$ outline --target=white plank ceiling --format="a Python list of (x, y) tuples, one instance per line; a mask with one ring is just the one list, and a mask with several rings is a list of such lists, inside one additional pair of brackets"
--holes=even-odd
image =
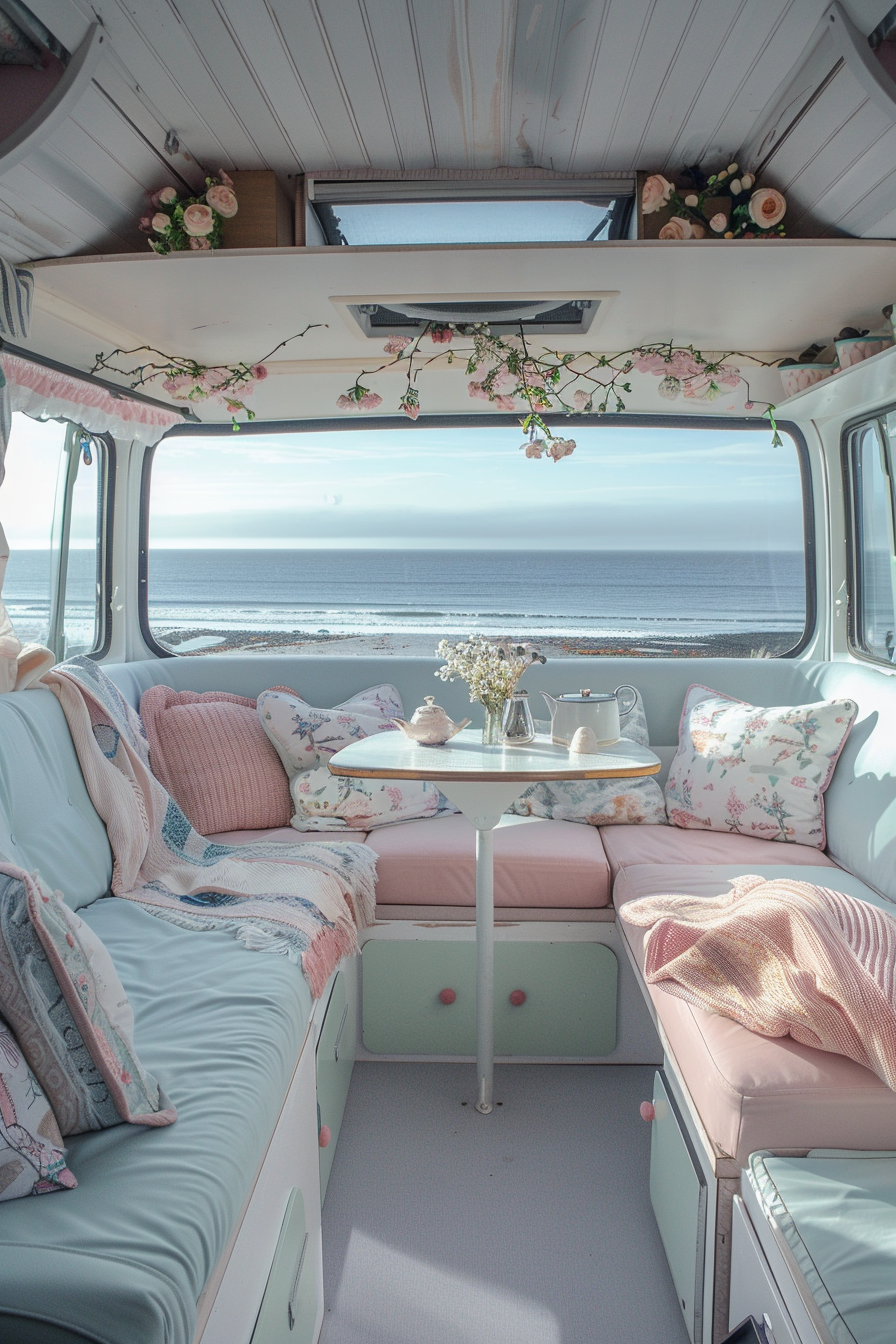
[[(796, 66), (826, 7), (825, 0), (30, 0), (31, 9), (73, 51), (98, 18), (108, 39), (95, 78), (64, 124), (0, 179), (0, 249), (13, 260), (146, 249), (135, 225), (150, 192), (170, 181), (192, 184), (219, 168), (274, 168), (285, 184), (306, 170), (373, 167), (390, 170), (535, 166), (569, 172), (641, 168), (673, 171), (685, 163), (723, 161), (742, 143)], [(797, 231), (884, 238), (896, 222), (896, 127), (846, 71), (840, 72), (769, 166), (767, 178), (787, 191)], [(845, 0), (844, 7), (862, 33), (870, 33), (888, 9), (887, 0)], [(181, 152), (165, 153), (166, 132), (175, 131)]]

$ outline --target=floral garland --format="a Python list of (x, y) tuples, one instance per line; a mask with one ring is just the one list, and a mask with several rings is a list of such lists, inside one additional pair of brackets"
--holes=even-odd
[[(245, 405), (244, 398), (250, 396), (256, 384), (269, 376), (266, 362), (277, 351), (321, 324), (309, 324), (304, 330), (281, 342), (258, 362), (251, 364), (244, 362), (223, 366), (207, 366), (189, 358), (169, 355), (150, 347), (143, 346), (128, 350), (118, 348), (108, 354), (98, 353), (91, 373), (105, 370), (117, 373), (131, 380), (129, 386), (135, 389), (162, 378), (161, 387), (176, 401), (198, 402), (212, 398), (223, 404), (231, 415), (233, 431), (240, 429), (236, 416), (243, 411), (248, 421), (255, 419), (255, 413)], [(151, 359), (128, 368), (121, 367), (120, 361), (142, 353), (158, 357), (158, 362)]]
[[(528, 458), (546, 457), (556, 462), (574, 452), (576, 441), (553, 433), (543, 419), (544, 413), (571, 415), (625, 411), (623, 395), (632, 391), (629, 375), (639, 373), (660, 377), (659, 395), (668, 401), (682, 397), (709, 401), (744, 382), (749, 399), (749, 383), (739, 367), (726, 362), (733, 357), (746, 358), (763, 368), (773, 364), (733, 350), (710, 358), (692, 346), (678, 346), (670, 342), (655, 342), (612, 354), (542, 350), (540, 354), (532, 353), (521, 327), (519, 337), (496, 337), (485, 324), (463, 326), (427, 323), (416, 337), (389, 336), (383, 351), (392, 357), (375, 369), (362, 371), (349, 389), (337, 399), (338, 409), (364, 412), (376, 410), (384, 399), (361, 380), (403, 365), (407, 378), (398, 406), (413, 421), (421, 413), (420, 394), (416, 382), (419, 373), (443, 354), (420, 355), (420, 344), (426, 335), (439, 347), (452, 342), (456, 334), (472, 340), (470, 352), (449, 350), (447, 359), (466, 358), (466, 374), (479, 376), (468, 383), (470, 398), (486, 400), (505, 412), (523, 410), (522, 427), (529, 437), (520, 446)], [(746, 400), (745, 410), (761, 405), (773, 432), (773, 446), (781, 446), (772, 403)]]
[(150, 199), (155, 213), (142, 217), (139, 226), (142, 232), (156, 235), (148, 239), (149, 246), (158, 254), (165, 255), (175, 251), (216, 249), (221, 246), (224, 221), (233, 217), (239, 212), (233, 181), (222, 168), (217, 177), (206, 177), (206, 191), (200, 195), (180, 199), (174, 186), (168, 186), (153, 194)]

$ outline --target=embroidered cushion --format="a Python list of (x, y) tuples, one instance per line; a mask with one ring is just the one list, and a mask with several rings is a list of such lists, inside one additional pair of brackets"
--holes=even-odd
[(139, 705), (150, 747), (150, 762), (153, 772), (175, 800), (196, 831), (203, 835), (238, 829), (266, 829), (288, 825), (292, 810), (288, 782), (277, 754), (260, 725), (254, 700), (222, 692), (179, 692), (161, 684), (146, 690)]
[(61, 893), (50, 891), (37, 874), (32, 874), (0, 861), (0, 1005), (25, 1057), (46, 1095), (64, 1135), (111, 1127), (121, 1121), (160, 1127), (176, 1120), (176, 1112), (152, 1075), (143, 1069), (133, 1050), (133, 1012), (108, 953), (96, 934), (66, 905)]
[(394, 685), (384, 684), (369, 688), (332, 709), (316, 709), (292, 692), (277, 688), (262, 693), (258, 699), (258, 716), (291, 779), (291, 793), (296, 812), (290, 824), (299, 831), (367, 830), (396, 822), (451, 813), (455, 811), (432, 782), (347, 779), (332, 775), (327, 766), (328, 759), (345, 745), (380, 731), (397, 731), (391, 719), (404, 716), (401, 698)]
[[(535, 784), (506, 810), (509, 814), (572, 821), (598, 826), (621, 824), (668, 824), (662, 790), (652, 776), (643, 778), (570, 781)], [(639, 693), (631, 710), (620, 718), (620, 729), (623, 737), (645, 746), (650, 745), (642, 698)]]
[(52, 1109), (4, 1020), (0, 1017), (0, 1202), (30, 1195), (37, 1195), (76, 1187), (77, 1181), (66, 1165), (63, 1141)]
[(669, 821), (679, 827), (724, 831), (825, 848), (823, 795), (858, 710), (855, 701), (844, 699), (799, 706), (755, 707), (696, 684), (687, 691), (680, 725), (678, 750), (670, 768), (665, 790)]

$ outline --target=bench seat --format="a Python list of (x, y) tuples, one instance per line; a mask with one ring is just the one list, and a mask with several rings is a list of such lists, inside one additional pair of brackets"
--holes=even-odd
[(740, 864), (742, 872), (752, 871), (754, 865), (796, 865), (833, 864), (832, 859), (814, 847), (762, 839), (746, 835), (681, 828), (670, 826), (615, 826), (602, 828), (601, 835), (613, 879), (630, 866), (677, 864), (696, 865)]
[[(789, 1037), (767, 1039), (733, 1021), (697, 1008), (657, 987), (647, 987), (655, 1015), (718, 1159), (733, 1158), (742, 1167), (756, 1150), (773, 1150), (780, 1153), (804, 1153), (811, 1148), (896, 1148), (896, 1094), (870, 1070), (844, 1057), (800, 1044)], [(682, 893), (710, 897), (725, 891), (731, 878), (750, 871), (770, 880), (783, 877), (824, 883), (887, 909), (895, 908), (854, 876), (834, 866), (817, 850), (818, 860), (814, 865), (724, 865), (692, 867), (682, 864), (630, 866), (616, 879), (613, 902), (618, 913), (629, 901), (659, 893)], [(642, 970), (647, 930), (619, 920), (619, 928)]]
[(130, 901), (110, 898), (95, 901), (80, 913), (109, 948), (134, 1009), (138, 1055), (176, 1102), (179, 1117), (172, 1126), (149, 1129), (128, 1124), (68, 1138), (69, 1161), (80, 1185), (62, 1194), (0, 1203), (0, 1340), (5, 1344), (83, 1344), (87, 1340), (133, 1344), (183, 1344), (193, 1338), (199, 1298), (228, 1243), (268, 1145), (301, 1050), (312, 1010), (310, 991), (300, 969), (284, 957), (250, 954), (226, 932), (189, 932), (154, 916)]

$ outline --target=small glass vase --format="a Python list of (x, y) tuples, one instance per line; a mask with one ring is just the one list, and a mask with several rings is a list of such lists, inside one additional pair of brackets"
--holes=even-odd
[(482, 745), (503, 745), (503, 731), (502, 727), (503, 713), (503, 704), (499, 709), (493, 710), (484, 705), (485, 717), (482, 733)]

